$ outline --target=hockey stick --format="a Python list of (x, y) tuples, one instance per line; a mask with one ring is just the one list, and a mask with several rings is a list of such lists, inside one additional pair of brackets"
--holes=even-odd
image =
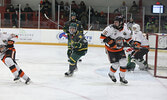
[(44, 14), (45, 18), (55, 24), (61, 27), (62, 29), (63, 27), (64, 26), (60, 25), (54, 21), (50, 19), (49, 18), (46, 14)]
[[(89, 31), (85, 32), (84, 36), (91, 30), (92, 26), (93, 25), (91, 25), (88, 30)], [(83, 38), (83, 37), (78, 41), (79, 43)]]

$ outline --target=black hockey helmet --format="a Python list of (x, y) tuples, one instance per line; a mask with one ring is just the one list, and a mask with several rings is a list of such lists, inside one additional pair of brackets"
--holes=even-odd
[(123, 28), (123, 24), (124, 24), (123, 20), (123, 16), (117, 16), (114, 18), (114, 22), (117, 21), (119, 22), (119, 25), (118, 26), (114, 24), (113, 27), (119, 30), (122, 30)]
[(75, 22), (76, 18), (76, 13), (75, 12), (71, 12), (71, 21)]
[(71, 16), (76, 16), (76, 13), (75, 12), (71, 12)]

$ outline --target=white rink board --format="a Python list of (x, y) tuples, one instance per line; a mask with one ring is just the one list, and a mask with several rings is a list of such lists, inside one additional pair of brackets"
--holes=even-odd
[[(48, 43), (67, 43), (67, 35), (62, 31), (64, 30), (50, 29), (25, 29), (19, 28), (21, 29), (11, 28), (1, 28), (1, 31), (5, 31), (11, 33), (18, 34), (19, 37), (18, 42), (31, 42)], [(94, 45), (104, 45), (100, 39), (100, 34), (101, 36), (102, 31), (89, 31), (88, 32), (85, 36), (89, 43), (89, 44)], [(159, 40), (161, 40), (159, 44), (159, 48), (163, 48), (167, 47), (167, 42), (166, 37), (161, 39)], [(156, 40), (155, 36), (151, 36), (150, 38), (149, 36), (149, 41), (150, 47), (155, 47), (155, 38)], [(85, 30), (84, 33), (88, 31), (87, 30)]]
[[(3, 31), (16, 34), (19, 36), (18, 41), (19, 42), (33, 42), (48, 43), (67, 43), (67, 36), (63, 31), (63, 30), (44, 29), (18, 29), (10, 28), (12, 29), (8, 28), (2, 28), (1, 31)], [(100, 38), (101, 31), (89, 31), (85, 36), (89, 43), (89, 44), (98, 45), (105, 45), (101, 43)], [(84, 31), (84, 33), (86, 32), (88, 31)]]

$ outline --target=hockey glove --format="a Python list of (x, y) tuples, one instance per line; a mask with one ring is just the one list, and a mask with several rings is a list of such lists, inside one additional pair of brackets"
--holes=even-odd
[(67, 53), (68, 58), (71, 56), (72, 52), (72, 51), (73, 50), (69, 49), (68, 48)]
[(132, 40), (129, 41), (129, 46), (133, 48), (135, 45), (134, 46), (134, 41)]
[(77, 42), (74, 42), (73, 45), (74, 48), (81, 48), (82, 44)]

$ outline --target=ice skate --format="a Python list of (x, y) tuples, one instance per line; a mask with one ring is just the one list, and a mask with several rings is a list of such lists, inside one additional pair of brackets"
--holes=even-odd
[(30, 84), (31, 80), (29, 77), (28, 77), (26, 81), (25, 80), (25, 84), (28, 84), (26, 85)]
[(12, 80), (16, 83), (21, 82), (20, 77), (17, 77)]
[(66, 78), (67, 77), (69, 77), (73, 76), (74, 71), (69, 71), (65, 73)]
[(116, 82), (117, 81), (115, 77), (116, 76), (113, 76), (109, 74), (108, 75), (113, 82)]
[(122, 84), (127, 84), (128, 82), (129, 81), (125, 80), (125, 78), (120, 76), (120, 75), (119, 73), (120, 81)]

